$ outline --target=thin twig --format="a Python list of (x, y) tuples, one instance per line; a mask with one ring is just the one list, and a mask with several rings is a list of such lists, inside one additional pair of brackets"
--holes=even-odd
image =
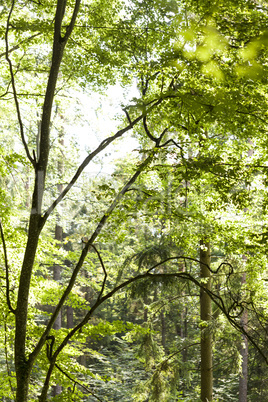
[(212, 270), (210, 266), (197, 259), (181, 255), (182, 256), (178, 256), (170, 257), (158, 263), (151, 267), (148, 271), (148, 273), (150, 272), (157, 267), (168, 261), (173, 260), (183, 259), (185, 262), (185, 260), (189, 260), (203, 265), (207, 267), (212, 274), (217, 274), (220, 269), (225, 265), (229, 267), (230, 269), (228, 276), (229, 275), (233, 273), (233, 267), (230, 263), (226, 262), (222, 262), (218, 267), (216, 270)]
[(8, 263), (7, 250), (4, 235), (1, 219), (0, 221), (0, 228), (1, 236), (3, 247), (5, 264), (6, 278), (5, 276), (6, 282), (6, 299), (8, 307), (11, 312), (15, 314), (16, 311), (13, 308), (11, 304), (10, 297), (10, 292), (9, 271), (9, 267)]
[[(41, 35), (42, 33), (40, 32), (38, 33), (33, 35), (28, 38), (27, 38), (23, 40), (18, 44), (14, 46), (10, 49), (8, 51), (9, 54), (14, 51), (18, 49), (19, 49), (20, 45), (31, 40), (31, 39), (35, 39), (34, 38)], [(6, 51), (0, 54), (0, 58), (4, 56), (6, 56)], [(8, 25), (11, 26), (11, 25), (12, 24)]]
[(7, 325), (5, 320), (4, 327), (5, 332), (4, 339), (4, 343), (5, 355), (7, 371), (9, 384), (10, 385), (10, 389), (13, 395), (13, 399), (15, 400), (15, 391), (12, 385), (11, 378), (11, 373), (10, 366), (8, 360), (7, 340)]
[(17, 95), (14, 75), (12, 63), (9, 57), (9, 48), (8, 37), (10, 22), (11, 16), (14, 8), (15, 0), (13, 0), (11, 6), (8, 16), (7, 21), (7, 23), (5, 35), (6, 53), (5, 52), (6, 58), (6, 59), (9, 65), (9, 69), (11, 78), (11, 82), (13, 91), (13, 96), (16, 108), (18, 120), (20, 128), (20, 131), (22, 142), (24, 146), (26, 154), (33, 166), (35, 166), (35, 162), (30, 153), (28, 147), (27, 143), (25, 139), (24, 131), (20, 110), (20, 108)]
[[(178, 142), (176, 142), (172, 139), (170, 139), (165, 142), (165, 143), (158, 147), (161, 148), (167, 146), (168, 144), (172, 144), (174, 145), (182, 151), (183, 149), (181, 146), (176, 143)], [(166, 132), (168, 129), (167, 127), (164, 131)]]
[(126, 108), (123, 109), (123, 110), (126, 115), (128, 121), (131, 126), (132, 126), (133, 123), (132, 122), (128, 112)]
[(146, 114), (143, 118), (143, 124), (146, 135), (153, 141), (155, 142), (156, 145), (158, 143), (158, 139), (156, 138), (151, 134), (147, 125), (147, 121)]

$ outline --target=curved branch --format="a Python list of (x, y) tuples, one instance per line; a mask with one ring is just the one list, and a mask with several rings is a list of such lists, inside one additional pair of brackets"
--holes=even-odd
[(147, 124), (146, 114), (143, 118), (143, 123), (144, 129), (146, 133), (146, 134), (151, 140), (155, 142), (156, 146), (156, 147), (160, 148), (162, 147), (171, 141), (173, 141), (173, 143), (176, 143), (172, 140), (167, 141), (165, 144), (164, 144), (160, 146), (160, 143), (164, 135), (168, 130), (168, 127), (164, 129), (158, 138), (155, 137), (151, 134)]
[(133, 124), (131, 120), (130, 116), (126, 108), (123, 109), (123, 110), (126, 115), (128, 121), (132, 128)]
[(160, 144), (160, 143), (164, 135), (168, 130), (168, 127), (164, 129), (160, 135), (158, 139), (157, 147), (158, 145), (159, 149), (161, 147)]
[[(160, 146), (158, 147), (161, 148), (167, 146), (168, 144), (172, 144), (174, 145), (182, 151), (183, 149), (180, 145), (176, 144), (178, 143), (176, 142), (172, 139), (167, 140), (164, 144), (163, 144)], [(167, 131), (168, 129), (166, 128), (165, 130)]]
[(153, 136), (150, 132), (147, 124), (147, 121), (146, 114), (143, 118), (143, 124), (146, 135), (153, 141), (154, 141), (157, 146), (158, 143), (158, 139)]
[[(125, 133), (131, 129), (141, 120), (143, 119), (144, 115), (140, 115), (124, 128), (120, 130), (114, 135), (109, 137), (102, 141), (100, 145), (92, 152), (87, 156), (78, 168), (75, 174), (69, 183), (58, 197), (45, 212), (43, 216), (40, 221), (41, 228), (43, 227), (46, 221), (50, 215), (56, 207), (71, 189), (77, 181), (81, 174), (89, 163), (93, 160), (93, 158), (97, 155), (116, 139), (121, 137)], [(161, 103), (163, 100), (162, 98), (157, 100), (154, 104), (149, 107), (146, 113), (148, 113), (155, 107)]]
[[(223, 300), (221, 297), (210, 290), (208, 288), (187, 272), (164, 273), (156, 274), (152, 274), (149, 272), (156, 266), (152, 267), (143, 274), (138, 275), (129, 279), (117, 286), (100, 299), (97, 299), (95, 303), (90, 310), (83, 319), (76, 327), (72, 329), (55, 352), (53, 358), (56, 361), (57, 356), (72, 337), (75, 333), (86, 325), (97, 308), (104, 302), (111, 297), (120, 290), (133, 283), (139, 280), (150, 278), (178, 278), (188, 280), (207, 293), (212, 300), (225, 316), (231, 325), (235, 328), (240, 332), (244, 334), (268, 364), (268, 358), (264, 354), (259, 346), (244, 328), (240, 324), (235, 321), (235, 317), (230, 316), (229, 309), (227, 310)], [(156, 265), (159, 265), (164, 263), (171, 259), (169, 258)], [(189, 258), (191, 260), (195, 260), (190, 258)], [(177, 257), (172, 258), (174, 259)]]
[(233, 268), (231, 264), (226, 262), (222, 262), (218, 267), (216, 270), (212, 270), (210, 266), (207, 264), (197, 259), (182, 255), (180, 256), (168, 257), (168, 258), (156, 264), (149, 269), (148, 272), (151, 272), (152, 270), (165, 263), (172, 260), (176, 260), (180, 259), (192, 261), (202, 265), (206, 266), (212, 274), (217, 274), (221, 267), (225, 265), (229, 266), (231, 269), (231, 273), (233, 273)]
[[(45, 401), (51, 375), (55, 366), (58, 355), (68, 343), (70, 339), (88, 323), (97, 308), (108, 299), (120, 290), (137, 281), (150, 278), (152, 279), (157, 278), (178, 278), (190, 281), (209, 295), (212, 300), (220, 310), (226, 317), (231, 325), (240, 332), (244, 334), (247, 338), (258, 351), (268, 365), (268, 359), (264, 354), (258, 345), (245, 329), (232, 318), (227, 311), (222, 298), (211, 291), (204, 285), (191, 275), (185, 272), (179, 272), (163, 274), (152, 274), (150, 273), (153, 268), (172, 259), (183, 257), (171, 257), (152, 267), (145, 272), (129, 279), (117, 286), (101, 298), (97, 298), (96, 302), (91, 308), (82, 321), (68, 333), (62, 342), (54, 353), (50, 363), (42, 393), (42, 399), (39, 401)], [(188, 258), (191, 260), (198, 261), (194, 259)]]

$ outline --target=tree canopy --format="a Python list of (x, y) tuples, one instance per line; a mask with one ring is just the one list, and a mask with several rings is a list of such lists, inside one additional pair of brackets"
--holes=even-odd
[[(267, 2), (262, 0), (224, 1), (137, 0), (122, 1), (75, 0), (7, 0), (0, 8), (1, 108), (0, 157), (1, 316), (0, 355), (1, 398), (5, 401), (25, 402), (38, 400), (109, 401), (257, 401), (267, 398), (267, 327), (268, 317), (267, 270), (267, 67)], [(117, 128), (106, 129), (107, 102), (101, 101), (112, 91)], [(111, 154), (119, 154), (108, 174), (89, 174), (89, 167), (111, 166)], [(99, 134), (95, 131), (94, 114), (98, 115)], [(90, 145), (85, 154), (82, 150), (85, 137)]]

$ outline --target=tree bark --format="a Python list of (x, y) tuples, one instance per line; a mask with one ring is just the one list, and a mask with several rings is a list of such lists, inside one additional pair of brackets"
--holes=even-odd
[(210, 263), (210, 246), (208, 242), (200, 241), (200, 271), (201, 281), (204, 280), (203, 285), (204, 289), (201, 289), (200, 294), (200, 315), (202, 323), (205, 326), (201, 328), (201, 401), (204, 402), (212, 401), (213, 387), (213, 379), (212, 356), (212, 337), (209, 326), (211, 320), (212, 312), (211, 299), (207, 293), (205, 289), (211, 290), (211, 280), (210, 278), (211, 274), (209, 269)]

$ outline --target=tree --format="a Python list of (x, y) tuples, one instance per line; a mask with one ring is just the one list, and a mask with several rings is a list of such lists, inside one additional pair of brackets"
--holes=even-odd
[[(243, 10), (240, 6), (235, 14), (232, 32), (225, 22), (226, 4), (210, 8), (207, 18), (201, 1), (199, 5), (170, 1), (140, 2), (134, 0), (125, 6), (117, 1), (85, 3), (60, 0), (56, 2), (23, 2), (12, 0), (1, 10), (1, 18), (5, 23), (5, 50), (2, 55), (6, 61), (2, 74), (6, 89), (0, 98), (9, 104), (10, 91), (14, 102), (21, 142), (26, 156), (14, 155), (11, 164), (20, 163), (33, 173), (31, 208), (25, 231), (6, 236), (12, 226), (7, 224), (9, 210), (4, 208), (1, 234), (4, 256), (5, 316), (6, 327), (15, 326), (15, 343), (16, 401), (27, 401), (29, 392), (41, 401), (47, 400), (50, 384), (56, 368), (66, 383), (66, 393), (71, 382), (78, 385), (71, 372), (79, 372), (75, 360), (68, 364), (69, 371), (63, 369), (58, 362), (69, 357), (68, 348), (78, 353), (79, 349), (70, 344), (71, 339), (85, 341), (86, 336), (94, 336), (94, 331), (105, 332), (101, 325), (93, 327), (89, 323), (97, 309), (119, 292), (133, 284), (139, 284), (167, 289), (172, 281), (185, 281), (202, 293), (202, 300), (211, 300), (235, 328), (243, 333), (268, 362), (263, 350), (264, 340), (255, 337), (240, 324), (239, 318), (242, 311), (251, 305), (253, 315), (262, 325), (267, 313), (257, 314), (263, 307), (259, 301), (264, 293), (256, 298), (251, 295), (257, 283), (253, 279), (244, 295), (240, 292), (235, 279), (240, 265), (232, 263), (235, 254), (247, 248), (249, 233), (241, 224), (218, 223), (217, 215), (241, 214), (248, 191), (241, 190), (241, 178), (251, 180), (254, 172), (266, 163), (266, 154), (262, 155), (251, 164), (243, 156), (247, 149), (249, 137), (263, 145), (261, 137), (266, 123), (260, 116), (266, 107), (265, 78), (256, 85), (248, 81), (247, 57), (242, 53), (242, 63), (236, 48), (244, 39), (235, 34)], [(44, 276), (37, 273), (45, 264), (45, 253), (52, 255), (60, 254), (58, 248), (49, 249), (49, 229), (54, 226), (53, 215), (60, 203), (70, 195), (87, 165), (108, 146), (132, 129), (139, 140), (141, 158), (131, 163), (127, 180), (118, 188), (103, 184), (99, 188), (104, 192), (106, 211), (101, 208), (93, 217), (89, 235), (82, 249), (72, 255), (72, 270), (65, 264), (65, 288), (57, 287), (59, 295), (55, 310), (48, 318), (46, 323), (39, 327), (36, 318), (35, 302), (31, 303), (32, 293), (37, 294), (38, 285), (46, 283)], [(139, 96), (123, 107), (125, 117), (119, 130), (102, 141), (78, 166), (72, 177), (51, 203), (46, 186), (49, 170), (53, 167), (52, 148), (54, 107), (60, 93), (71, 94), (69, 86), (98, 87), (117, 78), (126, 83), (133, 82), (132, 75), (138, 82)], [(180, 253), (144, 261), (144, 265), (130, 267), (130, 273), (117, 278), (114, 272), (109, 276), (96, 239), (126, 238), (124, 227), (132, 230), (131, 221), (137, 214), (137, 206), (149, 224), (150, 235), (169, 224), (168, 237), (179, 244)], [(207, 260), (203, 264), (214, 277), (222, 271), (226, 277), (223, 289), (211, 288), (198, 276), (200, 261), (196, 252), (197, 244), (205, 231), (214, 248), (219, 249), (225, 256), (214, 271)], [(98, 266), (103, 278), (96, 274), (94, 299), (89, 305), (74, 293), (82, 267), (91, 263), (93, 272)], [(68, 332), (63, 328), (53, 333), (53, 327), (62, 308), (73, 299), (86, 313)], [(4, 237), (24, 246), (21, 268), (9, 269), (9, 248)], [(250, 43), (261, 61), (265, 56), (262, 46), (265, 41), (265, 34), (250, 21)], [(31, 137), (32, 126), (26, 124), (28, 114), (41, 115), (38, 133)], [(163, 368), (180, 353), (172, 352), (169, 357), (164, 358), (155, 372), (154, 379), (160, 380)], [(171, 186), (162, 178), (166, 175), (165, 165), (170, 165), (174, 181)], [(174, 230), (170, 224), (174, 219), (187, 235), (182, 236), (179, 229)], [(164, 315), (162, 319), (162, 347), (166, 348)], [(94, 392), (81, 382), (77, 395), (85, 390), (94, 396)], [(110, 218), (113, 232), (101, 233)], [(168, 200), (161, 198), (161, 191), (169, 188)], [(115, 323), (111, 332), (123, 330), (121, 323)], [(31, 88), (25, 92), (24, 85), (26, 79), (31, 80)], [(254, 13), (261, 14), (253, 2), (248, 2)], [(168, 202), (170, 207), (162, 211), (155, 209)], [(258, 63), (254, 67), (254, 75), (260, 76)], [(41, 380), (34, 377), (39, 368), (42, 375)], [(33, 140), (37, 139), (36, 150), (31, 151)], [(154, 175), (160, 185), (154, 189)], [(237, 76), (234, 66), (244, 72)], [(186, 262), (192, 263), (190, 271), (186, 269)], [(260, 40), (254, 42), (253, 36), (259, 34)], [(153, 395), (157, 395), (158, 388), (152, 387)], [(183, 270), (178, 269), (178, 264), (184, 262)], [(235, 231), (239, 233), (239, 242), (234, 235)], [(167, 294), (156, 291), (154, 296)], [(33, 387), (30, 379), (37, 381)], [(10, 379), (10, 389), (15, 387)], [(261, 234), (258, 227), (256, 238)], [(175, 49), (169, 46), (173, 41)], [(0, 168), (5, 170), (5, 162)]]
[[(70, 39), (74, 29), (80, 6), (80, 0), (70, 7), (63, 1), (58, 1), (55, 7), (55, 12), (51, 66), (45, 68), (48, 72), (48, 81), (46, 85), (44, 100), (42, 107), (42, 113), (37, 153), (31, 154), (26, 138), (20, 107), (18, 91), (15, 81), (15, 72), (11, 58), (15, 49), (22, 47), (23, 39), (19, 45), (10, 48), (10, 34), (13, 22), (16, 3), (12, 1), (7, 12), (7, 20), (5, 36), (6, 49), (5, 54), (10, 76), (10, 83), (14, 98), (22, 143), (26, 154), (34, 172), (34, 184), (26, 247), (21, 270), (16, 307), (13, 307), (10, 299), (8, 275), (6, 279), (7, 283), (7, 302), (11, 312), (15, 315), (15, 363), (17, 383), (17, 401), (22, 401), (27, 399), (30, 376), (35, 362), (42, 348), (49, 338), (49, 333), (56, 319), (63, 304), (71, 290), (88, 251), (108, 217), (131, 183), (135, 181), (143, 167), (151, 160), (151, 155), (147, 158), (120, 193), (100, 222), (83, 251), (69, 283), (45, 330), (30, 354), (28, 355), (26, 346), (29, 294), (34, 264), (40, 235), (48, 218), (59, 203), (72, 187), (85, 167), (99, 152), (107, 147), (112, 141), (121, 136), (145, 116), (147, 112), (140, 114), (131, 121), (128, 113), (129, 122), (126, 127), (102, 142), (96, 150), (90, 153), (78, 169), (72, 180), (46, 211), (42, 213), (42, 207), (49, 159), (50, 145), (50, 127), (53, 104), (60, 68), (65, 52), (66, 46)], [(57, 355), (61, 349), (52, 357), (52, 340), (49, 354), (50, 366), (40, 399), (45, 401), (51, 373), (55, 365)], [(163, 99), (156, 99), (148, 104), (148, 111), (161, 103)], [(27, 30), (27, 25), (20, 24), (20, 19), (16, 27), (22, 31)], [(77, 332), (79, 328), (75, 328), (65, 339), (61, 347), (67, 342), (72, 333)], [(39, 35), (33, 35), (25, 41), (30, 41)], [(81, 324), (82, 326), (88, 321), (89, 315)], [(36, 5), (35, 9), (43, 9), (41, 5)], [(32, 10), (29, 9), (30, 20)], [(54, 5), (47, 10), (54, 9)]]

